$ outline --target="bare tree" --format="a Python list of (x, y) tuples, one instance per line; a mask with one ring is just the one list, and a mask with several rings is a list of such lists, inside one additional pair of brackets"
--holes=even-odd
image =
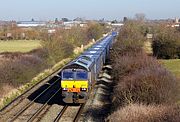
[(142, 22), (145, 21), (145, 14), (143, 13), (138, 13), (136, 14), (135, 15), (135, 19)]

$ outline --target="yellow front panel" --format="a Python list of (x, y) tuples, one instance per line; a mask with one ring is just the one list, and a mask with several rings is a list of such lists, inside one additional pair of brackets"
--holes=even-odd
[(72, 87), (77, 88), (88, 88), (88, 81), (67, 81), (63, 80), (65, 81), (61, 81), (61, 87), (64, 88), (74, 88)]

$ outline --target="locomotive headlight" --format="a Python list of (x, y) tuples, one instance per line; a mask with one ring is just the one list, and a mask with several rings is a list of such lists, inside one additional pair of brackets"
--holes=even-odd
[(67, 91), (69, 89), (67, 88), (63, 88), (63, 91)]
[(84, 88), (81, 88), (82, 91), (86, 91), (88, 89)]

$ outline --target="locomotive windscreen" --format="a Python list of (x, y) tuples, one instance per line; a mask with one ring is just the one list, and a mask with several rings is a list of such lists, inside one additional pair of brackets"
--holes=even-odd
[(64, 72), (63, 70), (63, 79), (67, 79), (71, 80), (74, 79), (74, 72), (73, 72), (69, 70), (65, 70)]
[(88, 73), (86, 71), (82, 70), (78, 71), (76, 73), (76, 79), (84, 80), (88, 79)]
[(80, 69), (66, 69), (62, 71), (62, 79), (73, 80), (84, 80), (88, 79), (88, 72), (84, 70)]

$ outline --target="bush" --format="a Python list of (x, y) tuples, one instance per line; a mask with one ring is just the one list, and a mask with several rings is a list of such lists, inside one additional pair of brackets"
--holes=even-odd
[(113, 73), (115, 77), (116, 84), (117, 84), (114, 89), (114, 95), (116, 99), (117, 100), (113, 102), (115, 107), (119, 105), (133, 103), (140, 103), (142, 102), (148, 104), (168, 103), (172, 103), (176, 101), (177, 89), (177, 84), (178, 84), (174, 76), (167, 71), (154, 59), (147, 56), (142, 52), (141, 53), (137, 53), (119, 56), (115, 56), (117, 57), (113, 60)]
[(139, 23), (133, 21), (129, 21), (127, 22), (126, 22), (124, 26), (120, 29), (118, 39), (117, 37), (117, 42), (115, 43), (113, 48), (115, 49), (117, 54), (119, 55), (123, 55), (127, 53), (132, 54), (135, 52), (141, 52), (142, 50), (143, 44), (144, 46), (144, 41), (146, 40), (143, 33), (140, 31), (142, 31), (142, 27), (139, 24)]
[(40, 49), (39, 50), (33, 51), (30, 53), (22, 54), (24, 53), (3, 53), (1, 58), (2, 58), (1, 64), (0, 67), (0, 84), (8, 84), (13, 86), (16, 87), (25, 83), (26, 83), (32, 79), (37, 73), (41, 72), (41, 71), (49, 66), (45, 61), (45, 59), (39, 56), (37, 56), (41, 54), (46, 52)]
[(114, 50), (116, 50), (116, 54), (119, 55), (133, 54), (137, 52), (142, 52), (143, 41), (137, 41), (134, 39), (122, 39), (122, 40), (116, 43), (113, 47)]
[(131, 104), (127, 106), (121, 109), (120, 109), (112, 114), (108, 117), (107, 121), (112, 122), (179, 122), (180, 120), (180, 106), (172, 105), (149, 105), (135, 104)]
[[(113, 68), (112, 72), (113, 72), (114, 76), (115, 84), (113, 93), (114, 97), (112, 105), (112, 109), (113, 114), (111, 114), (108, 121), (113, 121), (132, 122), (136, 121), (138, 122), (153, 121), (157, 122), (164, 121), (171, 121), (171, 118), (174, 122), (180, 119), (179, 116), (180, 108), (172, 106), (171, 107), (163, 106), (159, 106), (156, 104), (173, 104), (177, 101), (178, 89), (178, 84), (176, 80), (173, 75), (161, 66), (157, 61), (157, 60), (151, 57), (147, 56), (143, 50), (143, 44), (145, 40), (142, 32), (137, 25), (132, 24), (134, 23), (128, 23), (120, 30), (118, 39), (113, 46), (113, 51), (111, 52)], [(168, 113), (169, 110), (172, 113)], [(118, 109), (121, 107), (120, 111)]]
[(138, 103), (152, 104), (167, 103), (172, 103), (176, 102), (177, 92), (177, 83), (173, 77), (170, 73), (163, 69), (159, 67), (153, 66), (155, 67), (149, 67), (143, 68), (125, 76), (121, 79), (120, 80), (118, 84), (115, 88), (114, 91), (116, 99), (120, 102), (117, 104), (121, 104)]
[(64, 37), (64, 41), (65, 40), (69, 42), (73, 45), (75, 46), (73, 47), (79, 47), (83, 44), (84, 45), (88, 44), (89, 39), (87, 37), (86, 30), (78, 27), (76, 27), (72, 28), (72, 29), (67, 31)]
[(49, 63), (54, 64), (65, 58), (69, 57), (73, 55), (73, 51), (75, 47), (80, 47), (81, 45), (85, 45), (89, 43), (89, 41), (87, 37), (86, 31), (87, 30), (82, 28), (76, 27), (71, 28), (73, 29), (67, 30), (63, 30), (61, 29), (57, 30), (55, 34), (49, 35), (48, 40), (47, 38), (44, 42), (43, 40), (42, 46), (48, 51), (48, 54), (49, 58), (48, 59)]
[(130, 21), (126, 22), (122, 28), (121, 28), (119, 33), (121, 34), (119, 35), (118, 40), (119, 40), (121, 41), (130, 39), (130, 40), (134, 39), (134, 42), (140, 41), (141, 42), (145, 40), (144, 36), (145, 37), (143, 30), (142, 31), (143, 26), (139, 23), (135, 21)]
[(52, 41), (44, 41), (44, 47), (48, 52), (49, 59), (49, 63), (54, 64), (65, 58), (69, 57), (73, 55), (73, 51), (74, 47), (71, 43), (67, 41), (62, 38), (59, 37), (59, 38), (51, 40)]
[(161, 28), (160, 27), (161, 31), (159, 31), (156, 35), (153, 40), (152, 46), (153, 50), (153, 55), (157, 57), (158, 58), (167, 59), (171, 59), (180, 58), (180, 35), (179, 35), (180, 33), (175, 30), (176, 29), (166, 28)]
[(93, 39), (97, 40), (101, 37), (102, 37), (103, 34), (105, 29), (104, 26), (101, 25), (97, 23), (90, 23), (90, 24), (87, 30), (87, 35), (88, 39)]
[(142, 54), (144, 52), (134, 53), (136, 52), (132, 53), (127, 53), (126, 51), (126, 54), (122, 55), (114, 55), (116, 54), (115, 52), (117, 51), (115, 51), (112, 53), (113, 57), (113, 73), (115, 77), (115, 79), (118, 83), (120, 81), (118, 80), (125, 76), (139, 69), (147, 66), (148, 64), (149, 66), (148, 57), (146, 55)]

